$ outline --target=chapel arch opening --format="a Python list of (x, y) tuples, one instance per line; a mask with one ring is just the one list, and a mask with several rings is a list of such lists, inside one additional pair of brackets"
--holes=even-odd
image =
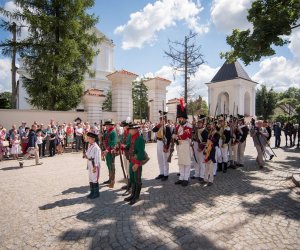
[(218, 96), (218, 106), (217, 113), (220, 114), (224, 114), (224, 113), (228, 115), (229, 113), (229, 96), (228, 92), (221, 92)]

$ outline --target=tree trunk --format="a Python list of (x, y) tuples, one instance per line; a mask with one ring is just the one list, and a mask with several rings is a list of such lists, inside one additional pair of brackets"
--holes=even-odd
[(16, 60), (16, 50), (17, 52), (16, 45), (16, 35), (17, 31), (16, 24), (17, 23), (13, 22), (12, 29), (12, 37), (13, 35), (12, 42), (13, 42), (12, 53), (11, 71), (12, 75), (12, 90), (11, 103), (11, 107), (12, 109), (16, 109), (17, 107), (17, 95), (18, 91), (17, 87), (16, 74), (17, 69), (15, 64)]

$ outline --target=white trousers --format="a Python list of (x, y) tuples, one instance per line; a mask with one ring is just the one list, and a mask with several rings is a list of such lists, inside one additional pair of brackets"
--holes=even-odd
[(191, 169), (190, 165), (179, 165), (179, 171), (180, 175), (179, 180), (183, 180), (188, 181), (190, 176), (190, 167)]
[(215, 165), (211, 160), (205, 164), (205, 172), (204, 181), (206, 182), (210, 182), (212, 183), (214, 179), (214, 167)]
[(157, 155), (158, 163), (159, 167), (160, 175), (168, 176), (169, 174), (169, 163), (167, 161), (169, 154), (169, 150), (166, 154), (163, 150), (163, 141), (157, 140)]
[(222, 158), (222, 162), (227, 163), (228, 161), (228, 144), (223, 144), (221, 147)]
[(232, 152), (232, 156), (231, 160), (233, 160), (235, 162), (239, 161), (238, 160), (238, 142), (237, 144), (231, 145)]
[(96, 171), (94, 173), (93, 171), (93, 167), (91, 163), (90, 162), (89, 160), (88, 165), (89, 181), (90, 182), (94, 183), (98, 183), (99, 175), (99, 167), (96, 167)]
[(238, 160), (237, 160), (239, 164), (244, 164), (244, 154), (246, 145), (246, 141), (245, 141), (241, 143), (239, 143), (238, 148)]
[(204, 173), (205, 169), (204, 160), (203, 149), (200, 153), (198, 150), (198, 142), (195, 142), (194, 140), (194, 144), (193, 146), (195, 154), (197, 161), (197, 162), (195, 161), (194, 156), (192, 156), (193, 162), (193, 164), (195, 171), (194, 177), (198, 178), (199, 177), (204, 178)]

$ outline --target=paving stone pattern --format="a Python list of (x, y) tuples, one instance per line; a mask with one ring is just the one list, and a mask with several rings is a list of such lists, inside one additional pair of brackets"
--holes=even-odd
[[(235, 170), (231, 169), (225, 174), (219, 172), (212, 187), (204, 187), (193, 179), (188, 187), (176, 186), (178, 166), (175, 153), (170, 169), (170, 176), (168, 181), (153, 180), (159, 174), (156, 159), (156, 144), (147, 144), (146, 148), (151, 158), (143, 170), (143, 185), (140, 201), (133, 206), (128, 205), (123, 199), (121, 187), (123, 184), (119, 158), (116, 162), (118, 182), (113, 190), (101, 185), (99, 199), (87, 200), (88, 186), (86, 163), (79, 153), (68, 153), (54, 157), (42, 159), (44, 165), (34, 166), (34, 160), (25, 161), (25, 168), (19, 168), (16, 161), (11, 160), (0, 163), (0, 249), (201, 249), (300, 249), (300, 188), (295, 186), (291, 179), (294, 173), (299, 173), (300, 165), (300, 151), (293, 148), (275, 149), (278, 157), (269, 162), (264, 170), (258, 170), (255, 161), (256, 153), (250, 138), (247, 142), (246, 157), (246, 167)], [(100, 182), (107, 180), (108, 172), (104, 162), (102, 162)]]

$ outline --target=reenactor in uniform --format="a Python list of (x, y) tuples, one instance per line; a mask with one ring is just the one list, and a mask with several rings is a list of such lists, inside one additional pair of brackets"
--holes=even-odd
[(263, 126), (263, 121), (260, 120), (253, 124), (250, 130), (250, 134), (253, 139), (254, 144), (256, 148), (258, 154), (256, 160), (256, 161), (258, 164), (260, 169), (262, 169), (263, 168), (265, 163), (264, 158), (266, 143), (266, 138), (269, 136), (267, 131)]
[(97, 143), (95, 142), (98, 136), (97, 134), (90, 132), (89, 131), (86, 135), (86, 140), (88, 143), (88, 147), (86, 151), (84, 156), (87, 160), (87, 166), (89, 177), (90, 190), (90, 194), (86, 198), (93, 199), (99, 197), (99, 183), (98, 183), (100, 171), (100, 149)]
[(183, 186), (187, 186), (189, 181), (191, 164), (191, 147), (190, 147), (192, 135), (192, 125), (187, 122), (188, 117), (187, 116), (187, 111), (184, 105), (183, 99), (180, 99), (180, 105), (177, 105), (177, 116), (179, 123), (180, 124), (176, 126), (176, 132), (172, 135), (173, 139), (178, 141), (177, 149), (178, 159), (179, 171), (180, 173), (179, 180), (174, 183), (176, 184), (180, 184)]
[(195, 154), (196, 156), (197, 162), (198, 163), (194, 162), (195, 174), (190, 178), (194, 179), (199, 179), (201, 182), (204, 178), (205, 168), (203, 151), (207, 141), (208, 136), (208, 132), (206, 126), (205, 128), (204, 123), (206, 116), (201, 114), (198, 118), (197, 126), (194, 128), (195, 132), (193, 134), (193, 145)]
[(218, 146), (219, 146), (220, 134), (216, 131), (213, 123), (209, 123), (209, 132), (206, 145), (204, 149), (204, 155), (205, 169), (204, 182), (202, 182), (208, 186), (209, 186), (213, 185), (215, 165), (217, 163), (217, 159), (216, 155)]
[(124, 195), (129, 192), (130, 188), (131, 188), (129, 178), (129, 152), (130, 140), (131, 136), (128, 129), (129, 123), (130, 122), (124, 121), (121, 122), (121, 127), (123, 127), (123, 133), (120, 139), (120, 153), (122, 156), (124, 166), (127, 177), (127, 185), (123, 186), (122, 189), (126, 189), (126, 191)]
[(243, 167), (244, 165), (244, 155), (246, 144), (246, 140), (249, 132), (249, 128), (245, 125), (244, 116), (239, 116), (238, 126), (239, 132), (240, 130), (240, 135), (238, 147), (238, 161), (237, 166), (239, 167)]
[(105, 120), (104, 125), (106, 128), (103, 138), (103, 143), (105, 151), (103, 152), (109, 172), (109, 180), (104, 182), (104, 184), (109, 184), (109, 188), (113, 188), (114, 187), (115, 179), (115, 156), (116, 152), (117, 136), (116, 130), (114, 126), (116, 124), (112, 121), (106, 121)]
[(234, 117), (232, 121), (232, 128), (231, 126), (232, 132), (231, 145), (232, 159), (231, 157), (232, 161), (231, 167), (234, 169), (236, 169), (238, 160), (238, 148), (240, 137), (240, 132), (238, 126), (237, 119)]
[(228, 145), (230, 142), (231, 133), (230, 132), (230, 128), (227, 124), (227, 122), (223, 119), (225, 118), (221, 116), (219, 119), (219, 127), (218, 127), (220, 138), (219, 142), (219, 146), (221, 150), (222, 158), (221, 156), (221, 161), (218, 162), (218, 171), (222, 171), (223, 169), (223, 173), (226, 173), (227, 171), (228, 165), (227, 167), (228, 161), (228, 152), (229, 148)]
[(142, 186), (142, 161), (144, 160), (145, 154), (145, 142), (142, 135), (140, 135), (139, 131), (139, 127), (141, 127), (137, 124), (130, 124), (128, 127), (129, 132), (131, 136), (130, 135), (129, 154), (129, 159), (130, 164), (129, 165), (130, 179), (132, 190), (132, 191), (130, 196), (124, 199), (124, 201), (127, 201), (131, 205), (135, 204), (139, 199)]
[(169, 148), (172, 137), (172, 135), (170, 127), (168, 123), (167, 122), (167, 115), (166, 117), (167, 112), (165, 112), (159, 111), (161, 116), (160, 117), (160, 123), (153, 128), (152, 131), (156, 133), (157, 145), (157, 156), (159, 168), (159, 175), (154, 179), (160, 179), (164, 181), (168, 180), (169, 170), (168, 155), (169, 157)]

